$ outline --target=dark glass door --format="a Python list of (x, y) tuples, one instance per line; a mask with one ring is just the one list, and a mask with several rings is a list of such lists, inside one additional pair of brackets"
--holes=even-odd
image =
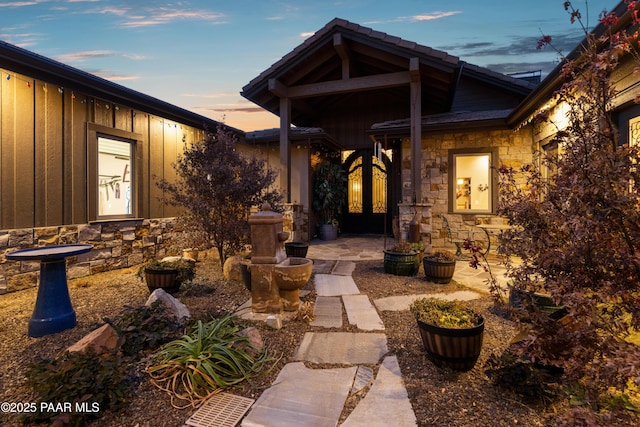
[(391, 166), (391, 160), (386, 152), (381, 152), (377, 158), (372, 149), (362, 149), (351, 152), (343, 164), (348, 174), (348, 193), (347, 208), (343, 220), (343, 231), (347, 233), (362, 234), (381, 234), (385, 232), (385, 219), (387, 223), (386, 232), (391, 234), (391, 215), (389, 193), (391, 186), (391, 179), (389, 179), (389, 173)]

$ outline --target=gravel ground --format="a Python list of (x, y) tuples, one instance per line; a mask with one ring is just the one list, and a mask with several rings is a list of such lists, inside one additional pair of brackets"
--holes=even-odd
[[(521, 402), (518, 397), (493, 386), (485, 374), (483, 365), (492, 353), (500, 354), (517, 331), (515, 323), (493, 313), (491, 301), (487, 296), (470, 304), (484, 316), (486, 326), (482, 353), (474, 369), (463, 373), (437, 368), (426, 358), (414, 320), (408, 311), (380, 313), (386, 329), (390, 352), (397, 355), (411, 402), (420, 426), (530, 426), (553, 425), (550, 419), (554, 408), (535, 407)], [(24, 371), (38, 357), (53, 358), (85, 335), (101, 325), (103, 317), (116, 318), (132, 307), (143, 305), (149, 294), (145, 284), (136, 277), (137, 267), (69, 281), (70, 294), (78, 319), (77, 327), (61, 333), (36, 339), (27, 337), (27, 326), (36, 296), (35, 288), (0, 296), (0, 402), (38, 402), (35, 393), (25, 382)], [(90, 426), (181, 426), (193, 412), (195, 408), (177, 409), (172, 406), (168, 395), (151, 385), (144, 373), (146, 355), (141, 355), (141, 360), (131, 371), (140, 378), (127, 407), (118, 413), (104, 412), (101, 418), (91, 422)], [(227, 311), (233, 311), (251, 296), (241, 283), (223, 280), (217, 259), (211, 253), (197, 265), (197, 276), (193, 283), (185, 285), (176, 296), (187, 305), (195, 319), (206, 320)], [(358, 262), (353, 277), (361, 292), (373, 299), (395, 295), (454, 291), (461, 288), (456, 283), (437, 285), (426, 281), (423, 275), (411, 278), (383, 274), (382, 261)], [(255, 398), (270, 385), (284, 365), (292, 361), (292, 357), (305, 332), (317, 330), (301, 320), (285, 321), (283, 329), (273, 330), (260, 323), (255, 324), (271, 351), (282, 356), (271, 371), (231, 391), (238, 395)], [(0, 426), (22, 426), (16, 413), (0, 413)], [(347, 400), (341, 419), (347, 416), (365, 393), (361, 393)], [(342, 331), (354, 331), (344, 315)], [(313, 288), (309, 286), (311, 293), (304, 299), (312, 301), (316, 298)]]

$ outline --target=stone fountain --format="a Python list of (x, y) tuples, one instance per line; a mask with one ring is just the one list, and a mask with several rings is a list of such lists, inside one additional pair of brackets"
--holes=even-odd
[(306, 258), (287, 258), (283, 243), (289, 238), (289, 233), (283, 231), (283, 216), (271, 210), (271, 206), (265, 202), (260, 212), (250, 215), (248, 220), (251, 230), (252, 253), (250, 267), (251, 276), (252, 311), (258, 313), (279, 313), (283, 311), (297, 311), (300, 305), (299, 291), (308, 281), (311, 275), (313, 264), (311, 260)]

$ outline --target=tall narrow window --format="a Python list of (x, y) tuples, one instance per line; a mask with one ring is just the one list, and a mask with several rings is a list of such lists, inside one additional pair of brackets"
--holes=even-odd
[(98, 136), (98, 216), (129, 216), (133, 214), (133, 143), (129, 141), (114, 139), (104, 136)]
[(455, 212), (491, 212), (493, 195), (491, 166), (492, 160), (492, 153), (489, 152), (485, 153), (456, 153), (452, 154), (453, 174), (450, 181), (451, 185), (452, 209)]
[(352, 163), (348, 172), (348, 213), (363, 213), (363, 171), (362, 156), (360, 156)]
[(387, 174), (384, 162), (373, 156), (372, 169), (372, 213), (385, 213), (387, 206)]

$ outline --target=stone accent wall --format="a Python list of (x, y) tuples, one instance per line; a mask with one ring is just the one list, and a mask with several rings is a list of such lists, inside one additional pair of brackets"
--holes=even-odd
[[(154, 258), (161, 258), (167, 255), (177, 255), (178, 251), (176, 235), (179, 231), (175, 226), (173, 218), (159, 219), (100, 222), (88, 224), (53, 227), (18, 229), (0, 231), (0, 250), (2, 254), (20, 249), (58, 244), (91, 244), (94, 248), (89, 252), (67, 260), (67, 273), (69, 278), (76, 278), (106, 271), (135, 266)], [(18, 262), (6, 260), (3, 256), (0, 262), (0, 294), (36, 286), (38, 277), (39, 263), (35, 261), (27, 262)]]
[(415, 204), (401, 203), (398, 205), (399, 209), (399, 216), (398, 221), (400, 239), (405, 240), (407, 239), (409, 232), (409, 224), (417, 215), (420, 226), (422, 242), (425, 246), (425, 252), (430, 252), (432, 249), (431, 240), (432, 228), (431, 224), (432, 220), (431, 215), (432, 204)]
[[(504, 165), (516, 168), (533, 161), (532, 126), (528, 125), (518, 130), (494, 130), (466, 131), (455, 133), (423, 133), (422, 148), (422, 189), (422, 200), (417, 201), (419, 205), (429, 205), (430, 216), (422, 215), (428, 234), (424, 234), (426, 244), (430, 244), (434, 248), (443, 248), (455, 250), (455, 246), (448, 241), (448, 236), (442, 224), (441, 215), (445, 214), (449, 220), (451, 229), (460, 234), (461, 238), (467, 237), (469, 232), (474, 232), (473, 228), (480, 215), (472, 214), (453, 214), (448, 211), (449, 190), (448, 185), (449, 164), (448, 155), (450, 149), (471, 148), (484, 149), (498, 147), (499, 166)], [(402, 142), (402, 174), (403, 202), (399, 205), (410, 207), (412, 203), (411, 176), (411, 153), (410, 140), (406, 137)], [(405, 208), (405, 220), (412, 220), (412, 209)]]
[(283, 215), (283, 231), (286, 231), (290, 233), (288, 241), (310, 242), (309, 227), (309, 218), (308, 211), (305, 211), (304, 206), (300, 204), (285, 204)]

